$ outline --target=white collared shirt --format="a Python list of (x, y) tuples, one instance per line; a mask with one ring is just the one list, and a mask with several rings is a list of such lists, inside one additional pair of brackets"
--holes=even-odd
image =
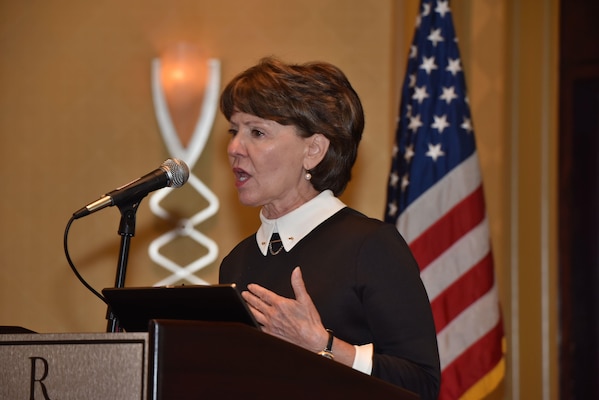
[(274, 232), (278, 232), (281, 238), (284, 249), (288, 252), (302, 239), (316, 227), (346, 206), (342, 201), (335, 197), (331, 190), (325, 190), (314, 198), (287, 214), (277, 219), (268, 219), (260, 211), (260, 218), (262, 223), (256, 234), (257, 243), (263, 255), (267, 254), (269, 241)]
[[(279, 233), (284, 250), (288, 252), (301, 240), (312, 231), (312, 230), (346, 206), (341, 200), (334, 196), (333, 192), (329, 190), (325, 190), (314, 198), (287, 214), (277, 219), (268, 219), (260, 211), (260, 218), (262, 223), (256, 234), (256, 241), (263, 255), (266, 257), (271, 236), (275, 232)], [(372, 370), (373, 343), (359, 346), (354, 345), (356, 352), (352, 368), (370, 375)]]

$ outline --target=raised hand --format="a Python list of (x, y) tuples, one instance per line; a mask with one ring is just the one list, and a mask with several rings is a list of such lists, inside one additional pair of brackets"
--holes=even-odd
[(291, 274), (291, 283), (296, 299), (285, 298), (257, 284), (248, 284), (248, 291), (244, 291), (242, 295), (256, 319), (262, 326), (263, 331), (277, 337), (295, 344), (311, 351), (317, 352), (323, 349), (327, 341), (328, 335), (321, 321), (320, 316), (314, 304), (305, 287), (300, 267), (296, 267)]

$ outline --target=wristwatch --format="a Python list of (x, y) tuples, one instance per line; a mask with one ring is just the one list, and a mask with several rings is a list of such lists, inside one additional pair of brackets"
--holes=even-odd
[(333, 341), (334, 335), (332, 330), (328, 329), (326, 329), (329, 335), (328, 341), (326, 346), (324, 350), (321, 351), (317, 354), (319, 355), (332, 360), (334, 359), (334, 356), (332, 350)]

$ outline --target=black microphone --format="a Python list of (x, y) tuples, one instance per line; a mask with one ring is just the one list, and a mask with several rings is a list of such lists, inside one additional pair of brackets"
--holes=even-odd
[(184, 162), (178, 159), (168, 159), (163, 162), (159, 168), (141, 177), (106, 194), (99, 199), (85, 206), (73, 214), (74, 219), (83, 217), (106, 207), (123, 205), (128, 203), (132, 205), (145, 197), (150, 192), (166, 187), (179, 188), (189, 179), (189, 168)]

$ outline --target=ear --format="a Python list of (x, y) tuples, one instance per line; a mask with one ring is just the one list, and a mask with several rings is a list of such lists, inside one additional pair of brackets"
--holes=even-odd
[(317, 166), (321, 162), (325, 156), (328, 150), (330, 142), (328, 138), (322, 134), (316, 133), (307, 138), (307, 151), (304, 160), (304, 167), (306, 170), (310, 170)]

